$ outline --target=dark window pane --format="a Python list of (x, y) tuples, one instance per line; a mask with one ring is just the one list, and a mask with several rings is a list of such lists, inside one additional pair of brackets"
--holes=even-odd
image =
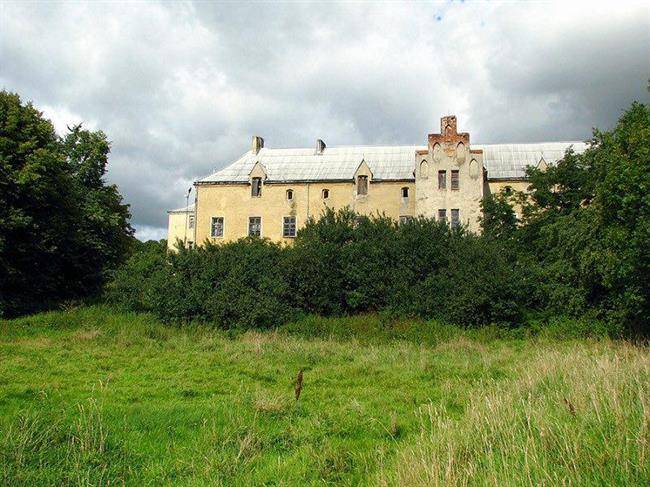
[(459, 210), (460, 209), (452, 209), (451, 212), (451, 224), (452, 228), (456, 228), (460, 225)]
[(439, 171), (438, 172), (438, 185), (439, 189), (446, 189), (446, 172), (445, 170), (441, 170)]
[(222, 217), (212, 217), (211, 226), (211, 236), (214, 237), (223, 237), (224, 225), (224, 218)]
[(357, 194), (360, 195), (366, 195), (368, 191), (368, 177), (366, 176), (358, 176), (358, 183)]
[(253, 178), (252, 179), (252, 184), (251, 195), (254, 197), (260, 197), (261, 195), (261, 178), (257, 177)]
[(458, 190), (459, 188), (459, 171), (457, 170), (452, 170), (451, 173), (451, 189), (454, 190)]
[(250, 217), (249, 220), (249, 236), (261, 236), (261, 217)]
[(284, 217), (283, 222), (283, 237), (296, 237), (296, 216), (291, 217)]

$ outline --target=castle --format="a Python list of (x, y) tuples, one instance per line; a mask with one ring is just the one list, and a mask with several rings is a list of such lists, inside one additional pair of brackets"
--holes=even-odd
[(360, 214), (383, 214), (401, 222), (417, 216), (436, 218), (453, 226), (464, 225), (477, 232), (481, 198), (507, 187), (517, 190), (526, 190), (525, 169), (529, 166), (544, 168), (557, 163), (569, 147), (579, 153), (587, 147), (581, 142), (563, 142), (520, 144), (471, 145), (469, 133), (457, 131), (456, 116), (446, 116), (441, 119), (440, 133), (428, 135), (426, 146), (357, 146), (329, 148), (320, 138), (312, 149), (273, 149), (264, 147), (264, 140), (254, 135), (251, 149), (230, 165), (194, 183), (195, 199), (192, 205), (169, 212), (168, 246), (175, 249), (178, 239), (188, 247), (205, 242), (233, 241), (246, 236), (256, 236), (288, 242), (296, 236), (296, 232), (311, 217), (318, 217), (325, 208), (339, 209), (346, 206)]

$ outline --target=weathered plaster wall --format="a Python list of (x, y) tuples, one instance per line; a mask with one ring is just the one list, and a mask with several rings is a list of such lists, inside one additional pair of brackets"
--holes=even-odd
[[(481, 151), (471, 151), (469, 141), (469, 134), (456, 132), (456, 117), (450, 116), (441, 118), (441, 134), (429, 134), (427, 151), (417, 152), (416, 157), (416, 215), (437, 218), (439, 209), (446, 209), (447, 220), (451, 222), (451, 209), (458, 209), (461, 223), (468, 225), (471, 231), (479, 231), (478, 219), (480, 215), (480, 201), (484, 193), (483, 162), (483, 155)], [(459, 187), (456, 191), (451, 188), (451, 170), (459, 170)], [(441, 169), (446, 171), (446, 188), (438, 189), (438, 173)]]
[(189, 227), (189, 218), (187, 213), (178, 212), (168, 213), (168, 232), (167, 243), (168, 249), (172, 250), (176, 249), (176, 243), (179, 238), (182, 242), (187, 235), (187, 242), (194, 242), (194, 230)]
[[(353, 182), (281, 183), (263, 183), (261, 197), (251, 197), (251, 184), (231, 184), (197, 185), (196, 241), (199, 246), (207, 239), (211, 241), (232, 241), (248, 235), (248, 217), (262, 217), (262, 237), (281, 242), (291, 242), (293, 238), (283, 238), (282, 233), (283, 217), (288, 216), (296, 216), (298, 229), (302, 227), (310, 216), (318, 217), (326, 207), (337, 209), (347, 206), (361, 214), (384, 214), (395, 219), (406, 215), (413, 216), (415, 207), (415, 190), (413, 182), (373, 182), (371, 178), (366, 196), (356, 195), (356, 186)], [(224, 238), (210, 238), (211, 216), (224, 217)], [(403, 199), (401, 195), (401, 187), (409, 187), (409, 198)], [(322, 199), (322, 189), (329, 189), (329, 198)], [(293, 190), (293, 201), (287, 200), (287, 189)], [(360, 169), (359, 175), (364, 174), (364, 170)]]

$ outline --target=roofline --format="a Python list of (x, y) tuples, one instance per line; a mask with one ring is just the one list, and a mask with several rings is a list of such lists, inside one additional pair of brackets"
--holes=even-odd
[[(303, 179), (281, 180), (265, 180), (263, 184), (266, 185), (294, 184), (302, 184), (323, 183), (327, 182), (334, 183), (354, 183), (354, 178), (338, 178), (336, 179)], [(194, 185), (238, 185), (247, 186), (251, 184), (247, 181), (195, 181)], [(369, 183), (392, 182), (414, 182), (416, 178), (372, 178)]]

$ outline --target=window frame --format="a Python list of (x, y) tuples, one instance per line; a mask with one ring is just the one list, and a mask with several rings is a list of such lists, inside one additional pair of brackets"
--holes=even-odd
[(451, 177), (450, 182), (451, 180), (450, 189), (453, 191), (458, 191), (460, 188), (460, 171), (456, 169), (456, 170), (451, 169)]
[[(364, 196), (368, 195), (369, 187), (369, 177), (366, 175), (360, 175), (358, 176), (357, 177), (357, 195), (360, 196)], [(362, 187), (362, 180), (363, 182), (363, 189), (366, 191), (362, 192), (360, 191)]]
[(456, 208), (451, 210), (450, 220), (451, 228), (460, 228), (460, 209)]
[[(248, 237), (260, 237), (261, 239), (262, 233), (262, 217), (260, 216), (249, 216), (248, 219)], [(257, 219), (259, 220), (258, 227), (258, 234), (251, 234), (251, 224), (253, 219)]]
[(254, 177), (252, 178), (251, 179), (251, 197), (261, 197), (262, 193), (262, 178), (260, 177)]
[(286, 200), (289, 201), (293, 201), (294, 199), (294, 190), (291, 188), (290, 188), (286, 190)]
[[(290, 216), (283, 216), (282, 219), (282, 238), (296, 238), (297, 232), (297, 216), (293, 216), (289, 215)], [(286, 220), (288, 219), (293, 219), (293, 233), (292, 235), (288, 234), (285, 233), (285, 228), (287, 224)], [(289, 228), (291, 228), (291, 223), (289, 223)]]
[(412, 221), (413, 221), (414, 217), (411, 215), (400, 215), (399, 218), (398, 222), (400, 226), (406, 224), (407, 224)]
[(404, 199), (408, 199), (409, 197), (409, 187), (405, 186), (406, 187), (402, 187), (400, 191), (401, 191), (401, 197)]
[(445, 170), (439, 170), (438, 173), (438, 189), (441, 190), (446, 190), (447, 188), (447, 171)]
[(446, 224), (448, 223), (447, 216), (446, 212), (447, 212), (446, 208), (444, 209), (438, 209), (438, 222), (443, 222)]
[(330, 192), (329, 188), (323, 188), (321, 192), (321, 198), (325, 200), (329, 199), (329, 194)]
[(189, 214), (187, 220), (188, 231), (189, 230), (193, 230), (195, 225), (195, 215), (193, 214)]
[[(213, 238), (224, 238), (225, 232), (225, 217), (221, 216), (212, 216), (210, 220), (210, 237)], [(215, 220), (219, 220), (220, 218), (221, 222), (221, 235), (214, 235), (214, 226)]]

